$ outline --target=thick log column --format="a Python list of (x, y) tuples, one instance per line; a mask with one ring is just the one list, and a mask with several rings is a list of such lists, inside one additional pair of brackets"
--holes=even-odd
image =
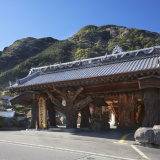
[(33, 100), (31, 106), (31, 123), (29, 127), (31, 129), (35, 129), (37, 127), (38, 129), (38, 126), (37, 126), (39, 123), (39, 114), (38, 101)]
[(144, 89), (144, 94), (143, 98), (145, 109), (145, 116), (143, 122), (143, 126), (149, 127), (153, 127), (153, 125), (160, 125), (160, 76), (157, 76), (153, 75), (151, 76), (143, 77), (138, 80), (139, 86), (140, 89)]
[(81, 111), (81, 121), (80, 128), (86, 128), (90, 127), (89, 120), (90, 115), (89, 106), (84, 107)]
[[(54, 88), (53, 87), (53, 92), (54, 92), (59, 95), (59, 98), (55, 97), (53, 93), (52, 92), (48, 90), (46, 91), (49, 97), (53, 104), (55, 104), (55, 109), (60, 112), (64, 114), (66, 117), (66, 127), (69, 128), (77, 128), (77, 123), (78, 111), (79, 111), (91, 102), (92, 99), (89, 97), (86, 98), (81, 100), (77, 100), (78, 95), (83, 91), (83, 88), (79, 88), (78, 90), (74, 91), (73, 88), (62, 90), (62, 91), (58, 89)], [(62, 106), (62, 101), (64, 102)]]
[(52, 103), (48, 103), (50, 104), (47, 104), (48, 113), (50, 126), (51, 126), (55, 127), (56, 125), (56, 112), (53, 104)]
[(158, 88), (147, 88), (149, 89), (145, 89), (143, 98), (145, 109), (145, 115), (143, 123), (143, 126), (148, 127), (153, 127), (155, 125), (160, 125), (160, 89)]
[(135, 124), (135, 109), (137, 104), (133, 94), (128, 95), (124, 94), (120, 94), (122, 95), (119, 95), (118, 101), (119, 113), (119, 126), (134, 126)]
[(77, 128), (77, 124), (78, 112), (76, 111), (71, 112), (73, 113), (66, 112), (66, 128)]

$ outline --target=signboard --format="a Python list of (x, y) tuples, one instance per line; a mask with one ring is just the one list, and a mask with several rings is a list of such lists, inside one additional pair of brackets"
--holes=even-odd
[(40, 98), (39, 101), (39, 127), (40, 129), (44, 129), (47, 128), (47, 116), (46, 105), (46, 101), (42, 98)]

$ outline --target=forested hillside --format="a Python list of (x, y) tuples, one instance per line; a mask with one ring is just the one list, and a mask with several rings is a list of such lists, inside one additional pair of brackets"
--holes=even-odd
[(160, 45), (160, 34), (144, 30), (122, 27), (123, 26), (107, 25), (98, 27), (96, 26), (90, 25), (83, 28), (71, 37), (65, 40), (56, 40), (52, 38), (43, 38), (39, 39), (31, 38), (26, 38), (19, 40), (15, 41), (11, 46), (5, 48), (0, 54), (0, 86), (2, 90), (4, 87), (8, 86), (9, 82), (10, 81), (14, 82), (16, 78), (22, 78), (29, 73), (30, 68), (53, 64), (60, 63), (88, 58), (93, 57), (101, 56), (106, 54), (111, 54), (114, 47), (118, 45), (125, 51), (127, 51), (144, 48)]
[(0, 54), (0, 72), (3, 72), (10, 69), (14, 67), (18, 64), (33, 56), (34, 56), (41, 52), (47, 48), (55, 42), (58, 41), (52, 38), (45, 38), (37, 39), (29, 37), (19, 40), (15, 41), (11, 46), (7, 47), (5, 47), (3, 51)]

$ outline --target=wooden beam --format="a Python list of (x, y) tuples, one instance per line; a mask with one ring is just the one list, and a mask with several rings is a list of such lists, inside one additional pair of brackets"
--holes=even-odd
[(138, 79), (139, 89), (154, 88), (160, 88), (160, 76), (156, 76), (152, 75), (152, 76), (143, 77)]
[(34, 101), (36, 94), (37, 96), (41, 93), (38, 92), (30, 91), (26, 91), (21, 94), (12, 98), (10, 101), (11, 104), (14, 105), (18, 104), (26, 106), (30, 105), (32, 102), (33, 99)]
[(107, 92), (114, 92), (114, 91), (116, 92), (130, 90), (139, 90), (138, 82), (137, 80), (134, 80), (130, 81), (124, 81), (120, 82), (106, 83), (94, 85), (89, 85), (84, 87), (84, 92), (88, 93), (89, 92), (100, 92), (98, 91), (102, 92), (104, 91)]
[(53, 104), (55, 104), (55, 109), (59, 111), (64, 114), (65, 113), (64, 108), (59, 100), (53, 96), (53, 94), (48, 90), (46, 90), (46, 91), (48, 95), (48, 96)]
[(81, 86), (76, 92), (74, 96), (71, 100), (74, 101), (75, 101), (75, 100), (79, 94), (83, 91), (83, 88)]
[(76, 109), (80, 111), (82, 109), (89, 104), (92, 100), (90, 97), (88, 97), (84, 99), (79, 101), (79, 102), (74, 105), (75, 108), (76, 106)]
[(56, 88), (54, 86), (53, 91), (59, 94), (65, 99), (66, 99), (66, 94), (65, 94)]

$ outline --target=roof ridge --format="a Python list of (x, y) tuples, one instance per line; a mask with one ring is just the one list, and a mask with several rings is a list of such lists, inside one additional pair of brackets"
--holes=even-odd
[(137, 50), (129, 51), (125, 52), (123, 51), (109, 55), (101, 56), (100, 57), (90, 58), (82, 60), (75, 61), (64, 63), (57, 64), (53, 65), (43, 66), (44, 67), (31, 68), (29, 74), (30, 75), (37, 72), (42, 73), (55, 72), (60, 71), (58, 72), (62, 71), (79, 68), (91, 67), (99, 65), (108, 64), (113, 63), (115, 60), (115, 63), (120, 62), (124, 62), (122, 61), (129, 60), (127, 61), (137, 58), (144, 58), (149, 56), (153, 56), (157, 54), (160, 54), (156, 51), (158, 50), (160, 51), (160, 46), (153, 46), (155, 47), (151, 47)]

